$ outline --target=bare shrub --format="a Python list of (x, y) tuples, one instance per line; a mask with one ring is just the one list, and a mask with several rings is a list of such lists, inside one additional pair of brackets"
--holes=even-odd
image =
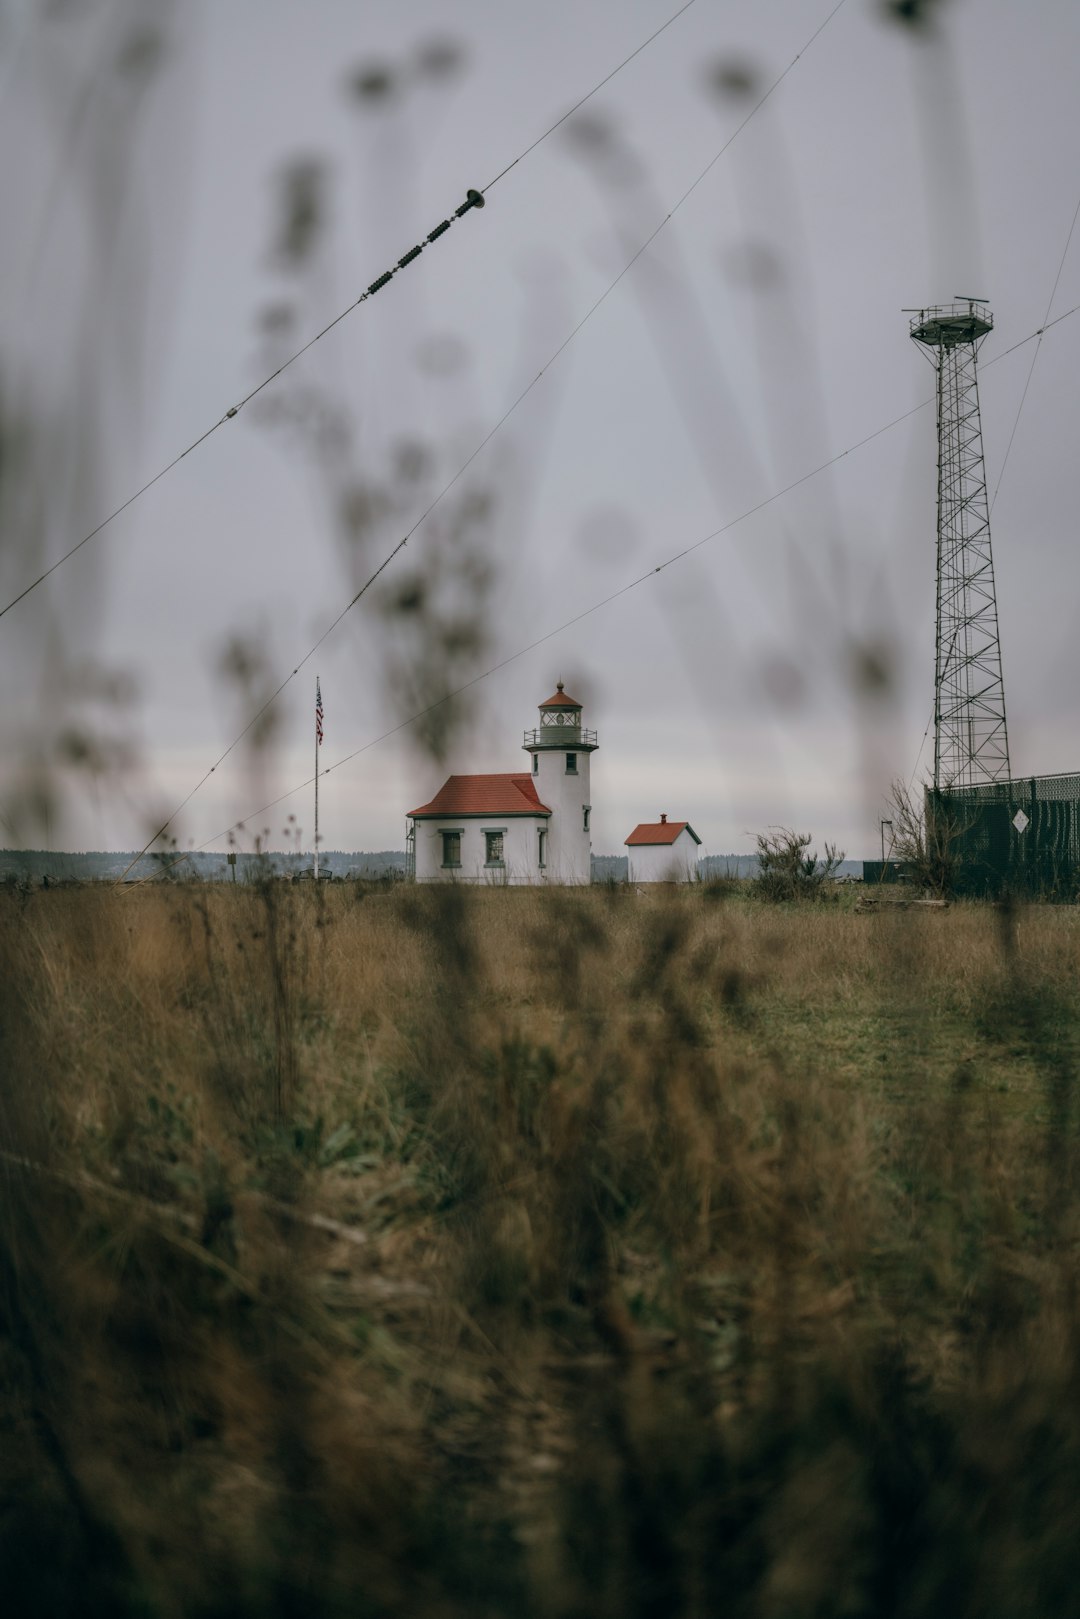
[(752, 884), (753, 891), (758, 897), (771, 901), (788, 901), (820, 898), (829, 879), (833, 876), (845, 857), (843, 851), (826, 842), (823, 857), (818, 857), (812, 847), (812, 834), (797, 834), (790, 829), (779, 827), (756, 835), (758, 870)]
[(922, 806), (917, 802), (906, 783), (898, 779), (892, 783), (888, 803), (892, 822), (890, 859), (903, 866), (912, 880), (939, 896), (951, 892), (964, 837), (971, 824), (940, 800), (929, 814), (924, 790)]

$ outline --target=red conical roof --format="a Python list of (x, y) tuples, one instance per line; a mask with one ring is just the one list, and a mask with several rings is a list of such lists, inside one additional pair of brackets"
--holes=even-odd
[(580, 709), (582, 704), (565, 693), (562, 681), (558, 681), (556, 693), (538, 706), (542, 709), (559, 708), (573, 708)]

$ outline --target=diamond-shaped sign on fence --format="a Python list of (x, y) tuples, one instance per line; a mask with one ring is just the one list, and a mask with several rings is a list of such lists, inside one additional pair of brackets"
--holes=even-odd
[(1022, 834), (1026, 829), (1029, 824), (1029, 818), (1025, 813), (1023, 809), (1019, 809), (1011, 821), (1018, 833)]

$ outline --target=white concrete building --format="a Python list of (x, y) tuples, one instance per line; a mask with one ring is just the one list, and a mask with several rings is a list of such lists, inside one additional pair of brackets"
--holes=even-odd
[(664, 882), (691, 882), (697, 878), (697, 851), (702, 841), (687, 822), (670, 822), (663, 813), (657, 823), (640, 823), (625, 841), (628, 852), (628, 880), (633, 883)]
[(567, 694), (559, 681), (556, 693), (539, 707), (540, 726), (525, 732), (523, 747), (532, 760), (530, 772), (449, 777), (432, 801), (409, 813), (409, 852), (416, 881), (452, 880), (499, 884), (588, 884), (591, 879), (591, 829), (590, 760), (598, 745), (595, 733), (581, 727), (581, 704)]

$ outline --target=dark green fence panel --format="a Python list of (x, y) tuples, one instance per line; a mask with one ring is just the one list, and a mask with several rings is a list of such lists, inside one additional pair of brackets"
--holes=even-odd
[(1080, 774), (1062, 774), (926, 793), (927, 820), (942, 819), (948, 828), (949, 846), (954, 859), (953, 887), (960, 894), (1002, 894), (1007, 892), (1064, 900), (1080, 899)]

